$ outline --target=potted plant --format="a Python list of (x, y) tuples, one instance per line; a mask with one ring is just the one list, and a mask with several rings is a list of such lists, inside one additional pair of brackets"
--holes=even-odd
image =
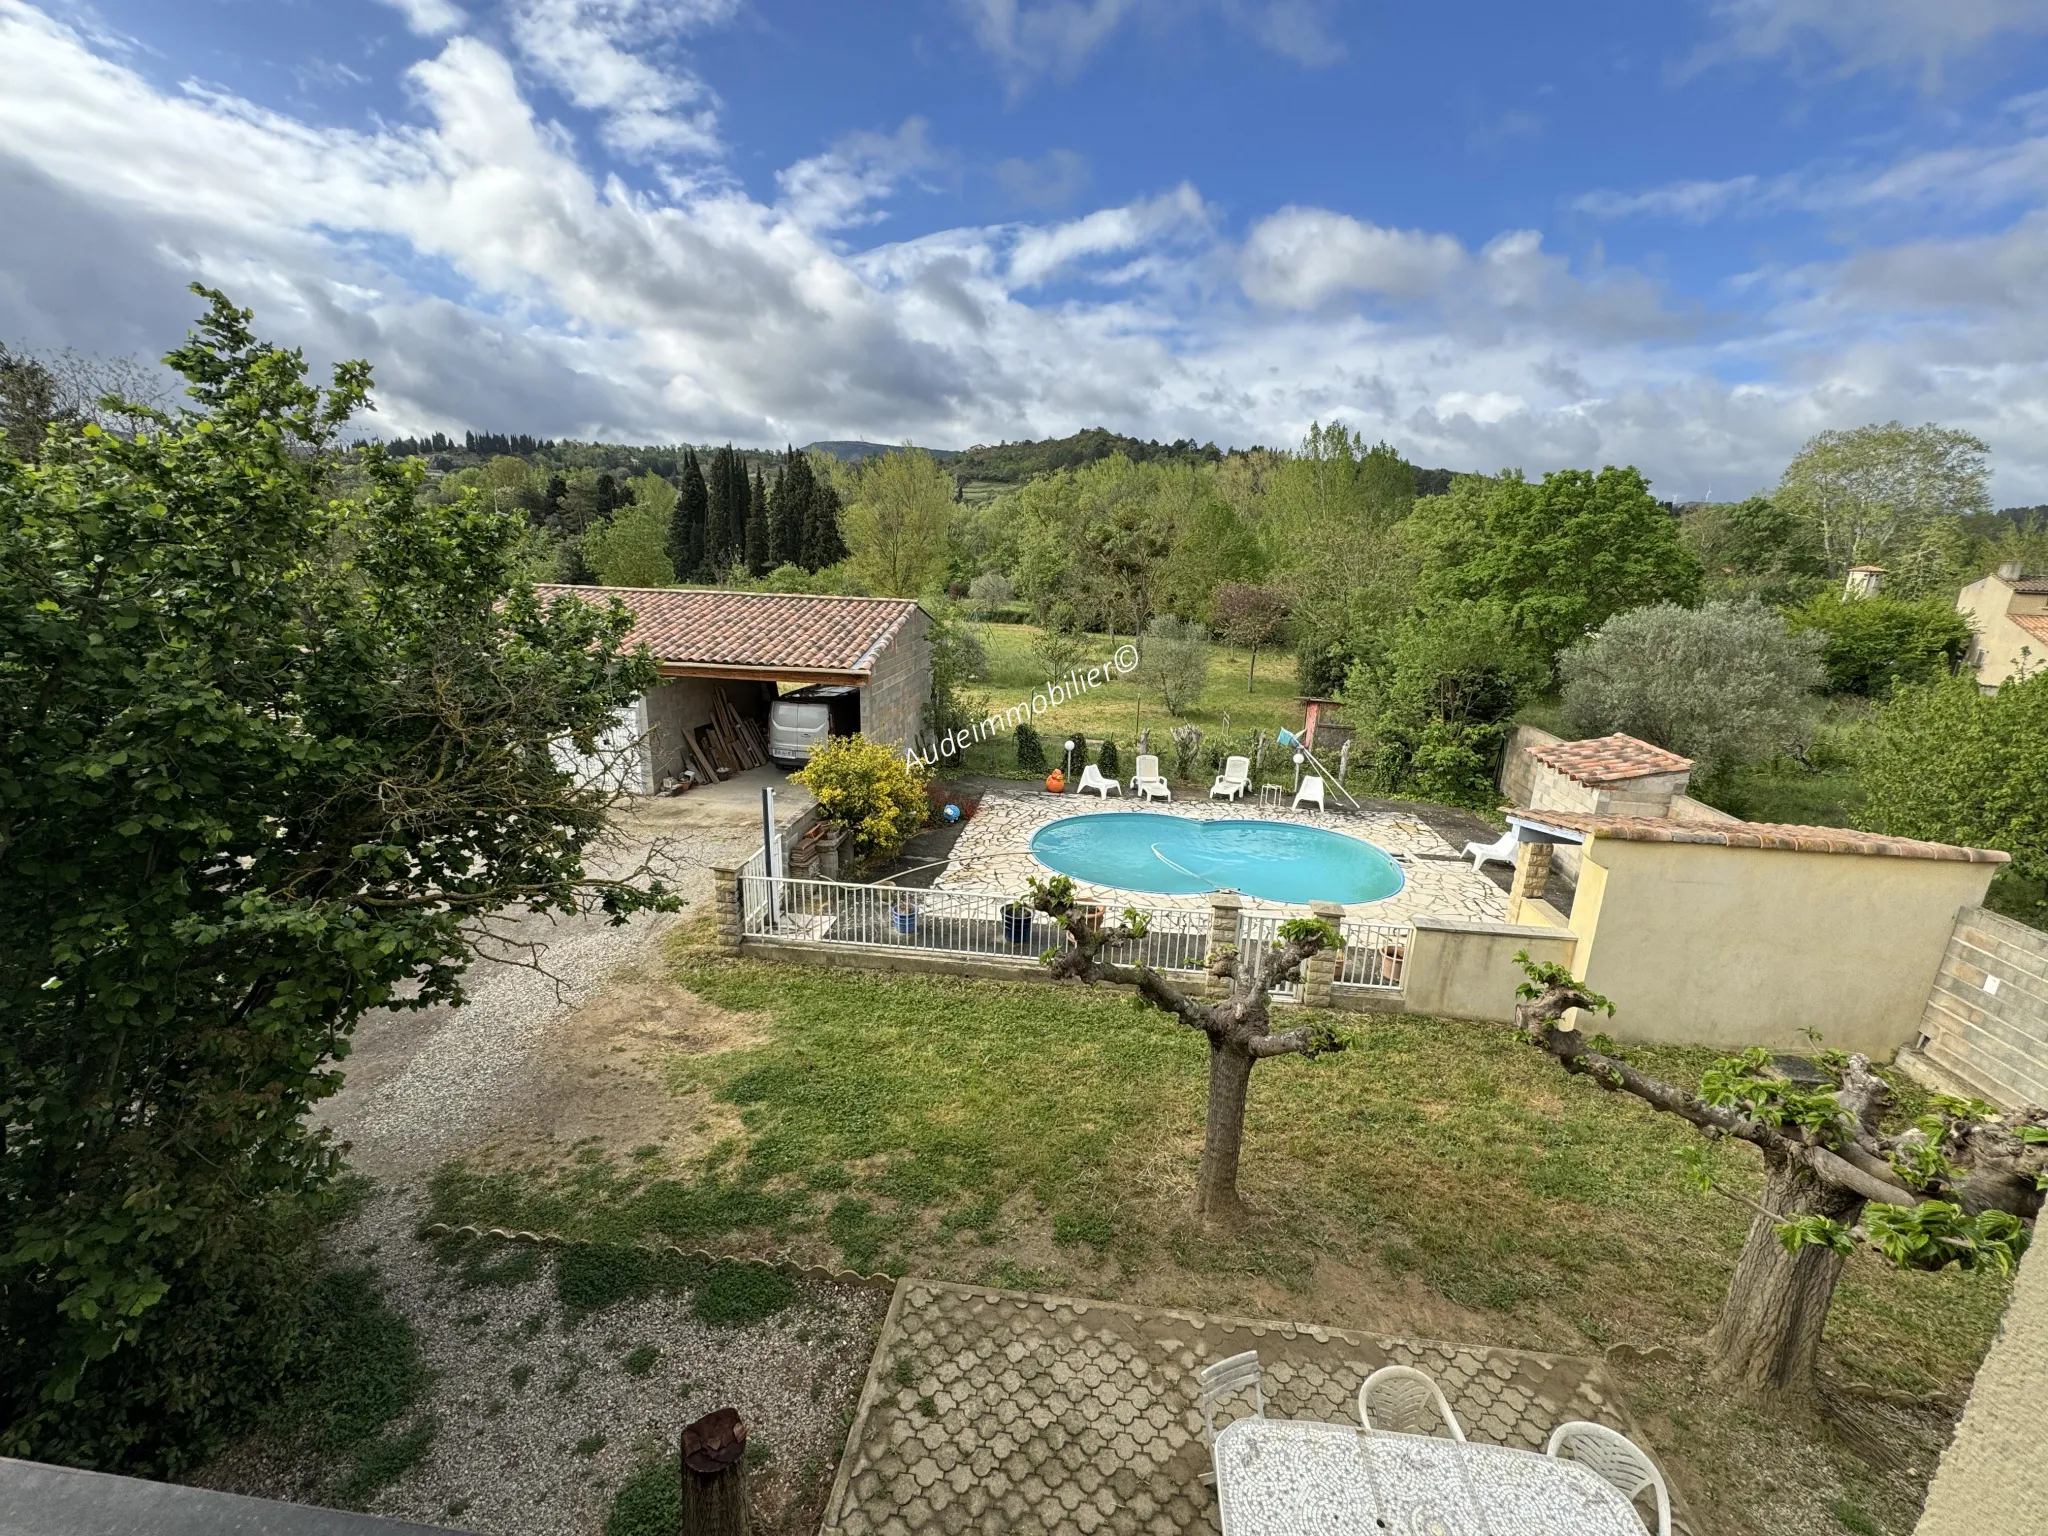
[(1094, 902), (1077, 902), (1072, 909), (1085, 931), (1092, 934), (1100, 931), (1107, 910), (1103, 904)]
[(1000, 909), (1005, 940), (1011, 944), (1028, 945), (1032, 940), (1035, 912), (1026, 902), (1012, 900)]
[(910, 934), (916, 931), (918, 913), (915, 900), (908, 892), (895, 897), (892, 902), (891, 913), (892, 926), (895, 932), (902, 934)]

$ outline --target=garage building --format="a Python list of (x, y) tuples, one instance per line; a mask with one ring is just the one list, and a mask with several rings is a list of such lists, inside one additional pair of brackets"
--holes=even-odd
[(662, 678), (609, 732), (602, 755), (624, 790), (650, 794), (668, 780), (746, 769), (755, 734), (765, 742), (769, 703), (779, 695), (813, 684), (846, 684), (859, 689), (859, 729), (868, 739), (907, 749), (921, 733), (931, 688), (929, 618), (912, 600), (746, 592), (708, 589), (538, 585), (545, 600), (621, 601), (635, 616), (627, 646), (647, 645)]

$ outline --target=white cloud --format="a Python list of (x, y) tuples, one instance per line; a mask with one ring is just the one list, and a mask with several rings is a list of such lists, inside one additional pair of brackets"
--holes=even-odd
[(1715, 0), (1711, 11), (1721, 33), (1695, 60), (1695, 66), (1741, 57), (1784, 57), (1798, 63), (1818, 56), (1843, 76), (1872, 69), (1917, 72), (1927, 87), (1938, 85), (1945, 67), (2003, 35), (2048, 32), (2048, 8), (2038, 0)]
[(676, 155), (710, 155), (718, 151), (716, 96), (690, 69), (661, 58), (680, 36), (728, 20), (740, 0), (512, 0), (509, 16), (512, 37), (528, 69), (560, 91), (577, 107), (603, 115), (602, 138), (609, 148), (629, 158), (654, 159)]
[(378, 0), (382, 4), (401, 13), (411, 31), (422, 36), (434, 37), (455, 31), (468, 21), (465, 12), (450, 0)]
[(1293, 206), (1256, 222), (1240, 245), (1193, 185), (1057, 222), (964, 227), (853, 250), (846, 241), (904, 181), (944, 161), (915, 122), (889, 135), (856, 135), (787, 168), (770, 204), (711, 174), (636, 192), (596, 171), (535, 101), (516, 61), (477, 36), (456, 36), (408, 73), (417, 121), (356, 131), (315, 126), (220, 93), (164, 90), (23, 0), (0, 2), (0, 336), (36, 345), (161, 352), (190, 322), (189, 279), (215, 282), (257, 309), (261, 328), (322, 360), (363, 355), (375, 362), (383, 431), (493, 429), (641, 441), (915, 440), (945, 446), (1109, 426), (1144, 436), (1284, 444), (1315, 419), (1339, 418), (1425, 462), (1473, 469), (1637, 462), (1667, 495), (1766, 485), (1812, 430), (1896, 417), (1968, 426), (1992, 441), (2006, 500), (2048, 500), (2048, 316), (2036, 301), (2048, 276), (2048, 233), (2038, 212), (1973, 240), (1910, 239), (1842, 261), (1757, 274), (1752, 313), (1696, 317), (1642, 275), (1564, 256), (1531, 230), (1475, 242)]
[(1180, 24), (1211, 10), (1270, 50), (1309, 67), (1334, 63), (1346, 56), (1343, 44), (1331, 36), (1324, 20), (1324, 0), (1207, 0), (1207, 4), (1178, 0), (966, 0), (954, 0), (968, 20), (978, 44), (1009, 74), (1013, 94), (1035, 76), (1069, 79), (1129, 21), (1141, 19), (1158, 28)]

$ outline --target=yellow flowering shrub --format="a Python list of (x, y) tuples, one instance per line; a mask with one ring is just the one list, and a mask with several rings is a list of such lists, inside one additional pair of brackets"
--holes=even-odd
[(928, 772), (891, 747), (856, 735), (830, 738), (817, 747), (803, 769), (791, 776), (815, 795), (823, 819), (846, 830), (863, 856), (892, 855), (924, 824), (928, 813)]

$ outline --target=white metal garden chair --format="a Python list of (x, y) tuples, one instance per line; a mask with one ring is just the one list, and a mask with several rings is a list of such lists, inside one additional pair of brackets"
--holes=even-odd
[(1460, 857), (1472, 859), (1475, 871), (1481, 870), (1486, 863), (1505, 863), (1511, 865), (1515, 862), (1518, 832), (1512, 827), (1494, 842), (1489, 844), (1472, 841), (1465, 843)]
[(1159, 759), (1156, 755), (1144, 754), (1136, 757), (1136, 773), (1131, 786), (1140, 799), (1172, 801), (1169, 783), (1160, 772)]
[(1210, 798), (1236, 799), (1246, 793), (1250, 783), (1251, 767), (1249, 756), (1232, 755), (1227, 758), (1223, 769), (1211, 787)]
[[(1261, 1365), (1256, 1351), (1247, 1351), (1201, 1368), (1197, 1373), (1200, 1410), (1203, 1418), (1205, 1443), (1213, 1450), (1216, 1428), (1214, 1420), (1216, 1405), (1223, 1398), (1249, 1391), (1254, 1405), (1254, 1417), (1265, 1418)], [(1205, 1484), (1214, 1484), (1215, 1475), (1212, 1469), (1201, 1474), (1200, 1481)]]
[(1572, 1421), (1559, 1425), (1550, 1437), (1545, 1453), (1554, 1458), (1575, 1460), (1599, 1475), (1633, 1503), (1645, 1489), (1653, 1489), (1656, 1511), (1655, 1536), (1671, 1536), (1670, 1496), (1660, 1473), (1648, 1454), (1621, 1433), (1602, 1425), (1583, 1421)]
[(1327, 812), (1324, 781), (1319, 775), (1306, 775), (1302, 780), (1293, 800), (1293, 808), (1299, 810), (1306, 801), (1311, 801), (1319, 811)]
[(1440, 1388), (1427, 1373), (1409, 1366), (1389, 1365), (1372, 1372), (1359, 1388), (1358, 1407), (1362, 1427), (1367, 1431), (1430, 1434), (1427, 1415), (1432, 1411), (1448, 1431), (1450, 1438), (1461, 1443), (1466, 1439)]
[(1096, 791), (1101, 798), (1105, 799), (1113, 792), (1122, 797), (1122, 789), (1120, 783), (1113, 779), (1106, 777), (1096, 765), (1084, 765), (1077, 793), (1085, 793), (1092, 789)]

